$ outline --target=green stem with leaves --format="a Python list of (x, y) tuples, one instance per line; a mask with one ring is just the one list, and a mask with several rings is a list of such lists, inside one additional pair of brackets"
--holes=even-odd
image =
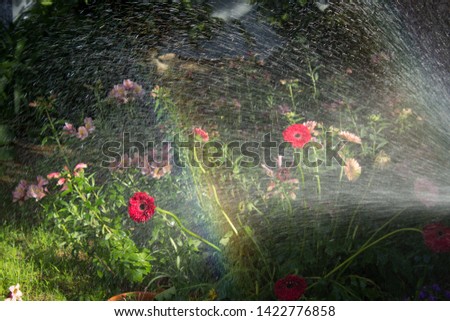
[(213, 248), (219, 252), (221, 252), (220, 248), (205, 239), (193, 232), (188, 229), (183, 225), (178, 217), (174, 214), (170, 212), (157, 207), (156, 210), (162, 214), (170, 216), (178, 225), (182, 230), (183, 231), (189, 235), (199, 240), (204, 243)]
[[(315, 167), (315, 173), (317, 184), (317, 193), (320, 201), (321, 197), (321, 184), (319, 172), (319, 167), (318, 162)], [(316, 163), (318, 160), (316, 149), (317, 148), (313, 147), (313, 151)]]
[(59, 139), (59, 137), (53, 122), (53, 120), (50, 115), (47, 109), (45, 108), (44, 108), (46, 115), (46, 116), (48, 120), (52, 131), (53, 137), (55, 140), (62, 155), (63, 155), (65, 162), (67, 166), (70, 166), (67, 157), (64, 152), (63, 148)]

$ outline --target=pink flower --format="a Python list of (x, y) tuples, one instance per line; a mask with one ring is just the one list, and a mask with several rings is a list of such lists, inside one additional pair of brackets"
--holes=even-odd
[(64, 127), (63, 128), (63, 132), (68, 135), (76, 135), (76, 131), (73, 125), (69, 123), (66, 122)]
[(303, 125), (305, 125), (307, 127), (311, 134), (316, 136), (319, 135), (319, 132), (315, 130), (316, 126), (317, 126), (317, 122), (315, 121), (306, 121), (308, 122), (304, 122)]
[(38, 186), (38, 185), (33, 184), (28, 187), (26, 198), (33, 198), (37, 200), (35, 201), (38, 201), (45, 197), (46, 195), (42, 186)]
[(62, 175), (58, 172), (51, 172), (53, 173), (49, 173), (47, 176), (47, 179), (56, 179), (60, 178), (60, 175)]
[(357, 144), (361, 144), (361, 138), (358, 136), (354, 134), (347, 131), (343, 131), (339, 132), (339, 137), (347, 141)]
[(360, 177), (361, 173), (361, 167), (357, 161), (357, 160), (353, 158), (350, 158), (345, 160), (346, 166), (345, 164), (344, 171), (349, 181), (355, 181)]
[(74, 169), (75, 176), (77, 176), (78, 173), (83, 172), (86, 167), (87, 169), (87, 164), (83, 163), (80, 163), (76, 165)]
[(91, 117), (88, 117), (84, 119), (84, 122), (85, 126), (84, 126), (87, 130), (90, 134), (91, 133), (95, 130), (95, 126), (93, 125), (93, 121)]
[(78, 129), (77, 138), (80, 138), (78, 139), (83, 140), (87, 138), (88, 136), (88, 131), (85, 126), (80, 126)]
[(120, 103), (125, 104), (129, 102), (129, 101), (133, 101), (137, 98), (141, 97), (144, 93), (142, 86), (126, 78), (121, 85), (115, 85), (113, 89), (109, 92), (109, 97), (116, 99)]
[(195, 135), (200, 137), (203, 141), (203, 142), (207, 142), (209, 141), (209, 137), (208, 133), (200, 128), (194, 128), (193, 131)]
[(129, 79), (127, 79), (123, 81), (123, 86), (126, 90), (133, 89), (134, 85), (134, 82)]
[(28, 186), (28, 184), (26, 180), (21, 180), (13, 192), (13, 202), (19, 202), (21, 205), (25, 199)]

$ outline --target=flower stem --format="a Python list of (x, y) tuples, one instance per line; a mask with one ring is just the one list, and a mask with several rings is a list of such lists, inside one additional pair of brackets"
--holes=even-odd
[(51, 128), (52, 129), (52, 133), (55, 140), (61, 153), (63, 156), (67, 166), (69, 166), (69, 163), (67, 158), (64, 152), (60, 141), (55, 127), (53, 121), (53, 119), (51, 118), (49, 113), (47, 109), (44, 108), (45, 112)]
[(197, 163), (198, 164), (200, 169), (203, 174), (207, 173), (205, 172), (207, 171), (203, 168), (201, 163), (198, 158), (197, 154), (197, 150), (194, 144), (193, 152), (194, 154), (194, 158)]
[(172, 217), (182, 230), (189, 235), (199, 240), (213, 248), (219, 252), (221, 252), (220, 248), (198, 235), (193, 232), (189, 230), (184, 226), (176, 215), (170, 212), (157, 207), (156, 210), (162, 214), (168, 215), (168, 216)]
[(303, 153), (300, 157), (300, 162), (299, 160), (298, 168), (300, 172), (302, 184), (303, 200), (305, 209), (307, 207), (306, 203), (305, 194), (306, 196), (305, 189), (305, 181), (304, 174), (302, 166), (303, 157)]
[[(317, 165), (316, 167), (315, 165), (315, 169), (317, 184), (317, 191), (319, 199), (320, 201), (321, 197), (321, 184), (319, 172), (319, 165)], [(318, 159), (316, 149), (314, 146), (313, 149), (315, 159), (316, 163)]]
[(211, 184), (211, 189), (212, 187), (213, 192), (216, 202), (220, 208), (221, 211), (227, 221), (235, 234), (238, 235), (238, 231), (225, 211), (224, 211), (217, 194), (216, 188), (215, 188), (214, 184)]

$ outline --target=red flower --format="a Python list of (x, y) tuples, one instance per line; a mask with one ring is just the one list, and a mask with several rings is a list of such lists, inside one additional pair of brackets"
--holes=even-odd
[(434, 252), (439, 253), (446, 252), (450, 252), (450, 228), (445, 226), (440, 223), (434, 223), (428, 225), (424, 227), (423, 232), (424, 241), (426, 246)]
[(208, 133), (200, 128), (194, 128), (193, 131), (196, 136), (200, 136), (201, 138), (204, 142), (208, 142), (209, 138), (209, 137)]
[(156, 207), (155, 205), (154, 198), (150, 196), (144, 192), (137, 192), (130, 198), (129, 202), (128, 211), (130, 218), (139, 223), (144, 222), (150, 219), (154, 215)]
[(275, 284), (274, 291), (276, 296), (279, 300), (288, 301), (298, 300), (305, 292), (307, 287), (307, 283), (305, 279), (300, 277), (296, 275), (289, 275), (284, 278), (278, 280)]
[(283, 137), (286, 142), (290, 142), (294, 148), (303, 148), (305, 144), (309, 142), (311, 139), (311, 134), (307, 126), (306, 126), (302, 124), (295, 124), (290, 126), (283, 131)]

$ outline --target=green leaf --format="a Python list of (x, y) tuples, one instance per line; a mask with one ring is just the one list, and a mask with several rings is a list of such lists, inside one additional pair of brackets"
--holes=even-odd
[(169, 237), (169, 239), (171, 242), (176, 252), (178, 251), (178, 250), (177, 246), (175, 242), (172, 238), (173, 237)]

